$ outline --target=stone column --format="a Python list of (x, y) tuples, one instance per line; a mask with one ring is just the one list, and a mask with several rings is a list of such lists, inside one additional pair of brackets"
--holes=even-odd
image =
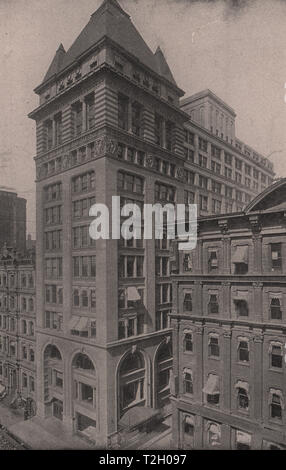
[(253, 303), (252, 307), (255, 321), (262, 321), (263, 319), (263, 283), (261, 282), (254, 282), (253, 285)]

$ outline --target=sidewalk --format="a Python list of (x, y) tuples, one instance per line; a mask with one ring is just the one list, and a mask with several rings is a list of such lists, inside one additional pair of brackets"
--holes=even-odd
[(93, 449), (96, 447), (80, 437), (67, 432), (62, 423), (62, 422), (53, 418), (41, 419), (37, 417), (24, 421), (22, 411), (12, 409), (0, 403), (0, 424), (5, 427), (10, 434), (33, 450), (50, 450), (75, 449), (79, 450), (84, 449)]

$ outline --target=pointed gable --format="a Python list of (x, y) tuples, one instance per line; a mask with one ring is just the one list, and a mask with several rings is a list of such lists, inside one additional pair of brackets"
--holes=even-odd
[(177, 85), (169, 67), (164, 55), (159, 45), (155, 53), (155, 57), (158, 70), (158, 74), (165, 77), (168, 80), (176, 86), (178, 86)]
[(65, 54), (61, 51), (57, 53), (45, 77), (44, 81), (51, 77), (53, 73), (61, 71), (69, 66), (87, 51), (97, 44), (101, 40), (105, 38), (110, 39), (136, 58), (144, 65), (151, 69), (151, 70), (169, 80), (176, 87), (176, 83), (165, 59), (162, 52), (154, 54), (144, 40), (133, 24), (128, 14), (124, 11), (116, 0), (104, 0), (100, 7), (93, 14), (88, 23)]
[(54, 57), (51, 63), (45, 76), (43, 81), (47, 80), (60, 71), (62, 66), (63, 60), (66, 53), (64, 48), (62, 44), (60, 44), (59, 48), (58, 48)]

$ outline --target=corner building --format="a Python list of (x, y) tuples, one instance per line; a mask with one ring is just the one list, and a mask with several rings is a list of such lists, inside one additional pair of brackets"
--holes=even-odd
[(199, 218), (199, 235), (196, 249), (189, 253), (184, 252), (178, 253), (173, 280), (174, 309), (172, 315), (174, 360), (173, 419), (173, 441), (178, 448), (209, 449), (285, 449), (285, 395), (285, 363), (286, 315), (285, 252), (286, 248), (285, 201), (286, 179), (281, 179), (254, 199), (241, 213)]
[(186, 157), (184, 124), (190, 117), (180, 107), (179, 99), (185, 94), (177, 85), (160, 48), (153, 54), (116, 0), (105, 0), (67, 52), (61, 44), (42, 82), (34, 91), (39, 95), (40, 105), (29, 116), (36, 121), (37, 135), (36, 176), (37, 200), (37, 414), (43, 418), (51, 416), (62, 421), (68, 430), (91, 436), (98, 445), (116, 444), (119, 431), (128, 426), (134, 428), (152, 417), (157, 408), (170, 413), (169, 397), (172, 362), (172, 345), (169, 319), (172, 303), (172, 287), (170, 277), (170, 246), (165, 234), (163, 240), (99, 240), (95, 242), (89, 237), (89, 209), (95, 203), (104, 203), (112, 214), (112, 196), (120, 195), (121, 203), (134, 202), (141, 206), (145, 203), (192, 202), (187, 191), (192, 185), (191, 172), (184, 168)]

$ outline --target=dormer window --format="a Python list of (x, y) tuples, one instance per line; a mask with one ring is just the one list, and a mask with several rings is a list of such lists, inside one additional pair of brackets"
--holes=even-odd
[(73, 82), (72, 74), (70, 74), (67, 78), (67, 84), (68, 86), (72, 84)]
[(133, 74), (133, 79), (138, 82), (140, 82), (140, 73), (138, 71), (134, 71)]

